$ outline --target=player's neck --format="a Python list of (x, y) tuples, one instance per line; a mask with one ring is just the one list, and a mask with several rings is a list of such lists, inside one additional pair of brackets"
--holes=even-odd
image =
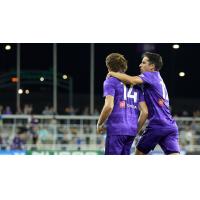
[(157, 70), (153, 69), (152, 69), (148, 72), (159, 72)]

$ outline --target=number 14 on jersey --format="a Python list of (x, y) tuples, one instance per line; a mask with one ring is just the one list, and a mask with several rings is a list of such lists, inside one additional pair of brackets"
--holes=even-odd
[[(127, 100), (127, 98), (130, 98), (134, 100), (134, 103), (138, 102), (137, 101), (137, 92), (133, 92), (133, 93), (132, 95), (133, 87), (132, 85), (129, 89), (126, 87), (125, 83), (124, 85), (124, 100)], [(127, 91), (127, 89), (128, 90), (128, 94)]]

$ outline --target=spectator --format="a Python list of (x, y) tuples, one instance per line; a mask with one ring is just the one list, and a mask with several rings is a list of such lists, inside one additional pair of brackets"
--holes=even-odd
[(11, 149), (14, 150), (21, 150), (25, 149), (25, 147), (28, 137), (27, 132), (27, 128), (23, 127), (20, 127), (18, 132), (16, 136), (14, 137), (12, 145), (11, 144)]
[(42, 112), (43, 115), (48, 115), (52, 114), (50, 110), (49, 106), (45, 106), (44, 110)]
[(96, 108), (95, 107), (94, 114), (95, 116), (99, 116), (100, 114), (99, 110)]
[(28, 122), (29, 122), (29, 131), (31, 138), (31, 143), (33, 144), (32, 149), (33, 150), (37, 149), (36, 146), (38, 142), (38, 131), (37, 133), (38, 129), (39, 119), (36, 118), (32, 115)]
[(188, 111), (184, 109), (182, 112), (182, 116), (184, 117), (188, 117), (189, 115)]
[(7, 114), (8, 115), (12, 114), (12, 112), (10, 106), (6, 106), (5, 110), (4, 110), (3, 114)]
[(196, 109), (198, 110), (193, 111), (193, 117), (200, 117), (200, 109)]
[(32, 113), (32, 109), (33, 111), (32, 105), (25, 104), (23, 114), (27, 115), (31, 115)]
[(66, 115), (76, 115), (76, 114), (78, 111), (77, 107), (76, 109), (73, 107), (66, 107), (65, 110), (64, 110)]
[(70, 115), (71, 113), (70, 112), (70, 108), (68, 107), (66, 107), (64, 111), (66, 115)]
[(65, 132), (62, 137), (61, 137), (59, 142), (62, 146), (61, 147), (62, 150), (67, 150), (67, 145), (68, 145), (70, 141), (68, 140), (70, 140), (69, 136), (67, 132)]
[(89, 115), (89, 107), (85, 107), (83, 113), (83, 115)]
[(54, 108), (52, 107), (50, 107), (49, 111), (49, 115), (55, 115)]

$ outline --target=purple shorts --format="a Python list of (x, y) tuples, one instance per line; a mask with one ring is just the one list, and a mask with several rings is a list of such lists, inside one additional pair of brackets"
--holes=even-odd
[(133, 143), (135, 136), (121, 135), (114, 135), (110, 136), (107, 136), (106, 139), (105, 151), (105, 155), (130, 155), (131, 147)]
[(154, 149), (157, 144), (159, 144), (165, 154), (178, 153), (180, 152), (179, 141), (178, 136), (179, 136), (178, 132), (178, 128), (167, 129), (159, 128), (154, 127), (154, 128), (147, 127), (143, 134), (142, 135), (136, 147), (138, 150), (145, 154), (147, 154), (152, 150)]

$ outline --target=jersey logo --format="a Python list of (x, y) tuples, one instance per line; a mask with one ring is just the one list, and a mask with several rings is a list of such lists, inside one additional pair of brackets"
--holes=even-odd
[(163, 99), (159, 99), (158, 102), (159, 105), (162, 106), (164, 105), (164, 100)]
[(120, 108), (125, 108), (125, 101), (120, 101)]

